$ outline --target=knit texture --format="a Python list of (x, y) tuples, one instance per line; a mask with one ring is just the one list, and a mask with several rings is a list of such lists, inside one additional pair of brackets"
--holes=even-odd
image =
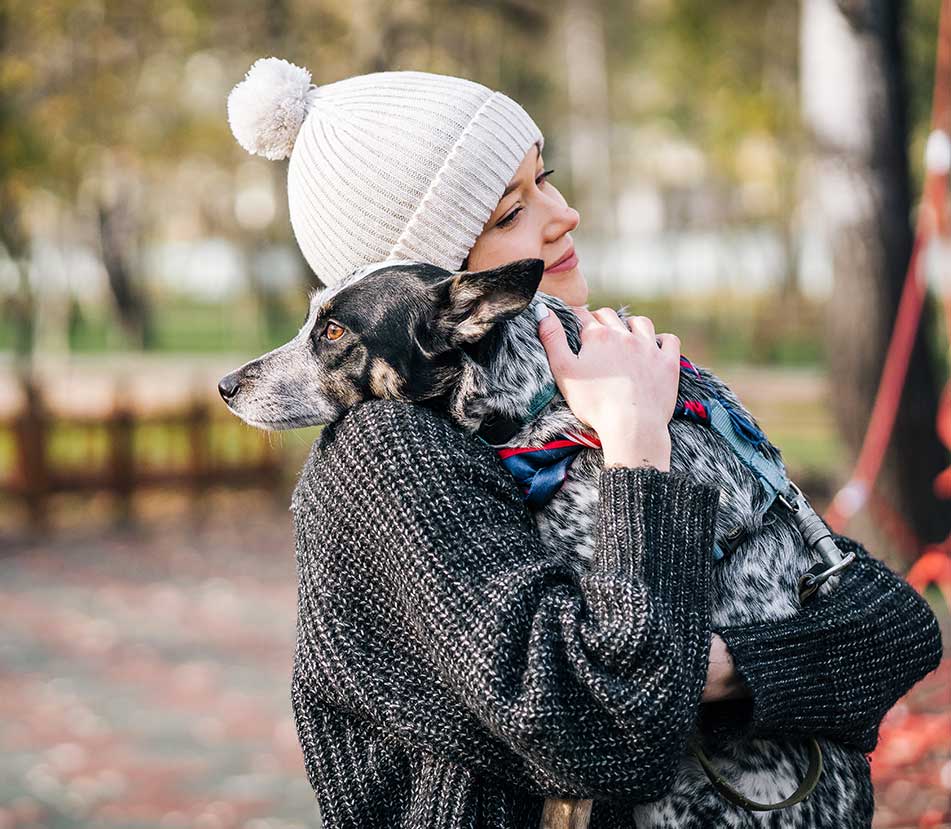
[[(659, 797), (669, 785), (694, 724), (708, 662), (710, 570), (718, 491), (651, 468), (606, 470), (602, 473), (597, 548), (593, 570), (581, 578), (546, 552), (515, 485), (488, 448), (458, 431), (447, 419), (412, 404), (374, 401), (359, 406), (323, 431), (303, 471), (293, 498), (300, 580), (299, 637), (292, 697), (306, 766), (326, 827), (536, 827), (545, 794), (645, 800)], [(603, 826), (624, 827), (611, 817)]]
[[(580, 578), (546, 553), (514, 482), (488, 448), (458, 430), (441, 415), (411, 404), (371, 400), (321, 431), (293, 496), (299, 579), (298, 642), (291, 695), (306, 768), (327, 829), (390, 827), (537, 827), (544, 796), (595, 797), (591, 829), (633, 828), (630, 805), (663, 796), (684, 754), (686, 739), (698, 722), (699, 703), (708, 661), (710, 566), (718, 493), (683, 477), (649, 468), (602, 471), (595, 557), (591, 571)], [(752, 734), (819, 735), (870, 745), (882, 713), (938, 661), (940, 642), (933, 613), (902, 580), (863, 553), (831, 596), (818, 599), (793, 620), (721, 631), (753, 693), (736, 724)]]
[(359, 267), (385, 260), (424, 261), (452, 271), (459, 269), (522, 160), (534, 144), (543, 147), (542, 132), (522, 107), (505, 95), (463, 78), (413, 71), (379, 72), (312, 87), (308, 70), (274, 58), (258, 61), (228, 97), (229, 122), (237, 140), (250, 152), (276, 159), (290, 155), (287, 180), (290, 221), (304, 258), (324, 285), (331, 286)]
[(939, 623), (926, 601), (907, 583), (852, 539), (836, 536), (837, 543), (844, 552), (854, 551), (857, 556), (832, 593), (814, 598), (798, 616), (779, 622), (718, 630), (734, 658), (736, 671), (754, 691), (751, 700), (736, 707), (746, 707), (741, 719), (749, 733), (793, 735), (828, 734), (867, 753), (877, 744), (879, 724), (887, 711), (915, 683), (938, 666), (943, 651)]

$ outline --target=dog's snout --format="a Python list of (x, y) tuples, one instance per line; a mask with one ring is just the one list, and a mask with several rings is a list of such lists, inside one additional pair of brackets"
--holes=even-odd
[(233, 399), (237, 393), (241, 384), (241, 380), (239, 372), (232, 372), (224, 377), (219, 381), (218, 388), (221, 397), (227, 402)]

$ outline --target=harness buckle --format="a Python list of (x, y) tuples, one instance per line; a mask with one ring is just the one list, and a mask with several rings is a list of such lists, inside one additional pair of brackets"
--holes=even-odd
[[(795, 514), (799, 512), (801, 502), (805, 500), (802, 491), (790, 480), (786, 492), (778, 492), (777, 498), (789, 511)], [(791, 501), (787, 496), (791, 496)]]

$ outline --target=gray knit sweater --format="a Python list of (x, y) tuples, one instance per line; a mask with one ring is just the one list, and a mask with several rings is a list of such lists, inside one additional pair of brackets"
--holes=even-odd
[[(544, 796), (595, 797), (591, 829), (632, 828), (628, 803), (661, 797), (671, 780), (698, 719), (711, 635), (708, 594), (718, 492), (680, 476), (646, 468), (602, 471), (596, 553), (592, 570), (581, 578), (547, 555), (515, 483), (489, 450), (436, 413), (412, 404), (371, 400), (321, 431), (293, 495), (299, 578), (298, 642), (291, 695), (306, 766), (327, 829), (478, 827), (537, 829)], [(758, 733), (820, 733), (852, 741), (870, 751), (882, 713), (940, 659), (940, 638), (932, 611), (903, 581), (862, 552), (834, 596), (818, 600), (793, 621), (721, 632), (752, 691), (752, 701), (724, 708), (718, 724)]]

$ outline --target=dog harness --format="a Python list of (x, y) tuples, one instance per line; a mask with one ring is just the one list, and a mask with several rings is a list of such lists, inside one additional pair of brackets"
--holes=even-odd
[[(778, 500), (790, 510), (808, 546), (815, 549), (824, 562), (816, 565), (803, 575), (800, 586), (800, 597), (803, 602), (813, 595), (823, 582), (850, 563), (855, 554), (843, 557), (828, 528), (787, 474), (781, 459), (772, 457), (768, 449), (766, 436), (749, 418), (712, 390), (706, 398), (686, 400), (676, 406), (673, 418), (705, 425), (724, 438), (740, 461), (753, 472), (766, 494), (762, 515)], [(596, 435), (583, 432), (565, 432), (538, 447), (503, 447), (526, 422), (533, 419), (556, 396), (557, 386), (550, 382), (530, 401), (528, 414), (520, 420), (492, 414), (484, 420), (477, 433), (478, 438), (494, 449), (502, 462), (520, 485), (524, 501), (534, 509), (548, 503), (566, 480), (569, 467), (582, 450), (602, 446)], [(719, 562), (738, 547), (746, 533), (742, 527), (737, 527), (715, 542), (713, 556)], [(700, 372), (688, 358), (680, 356), (680, 371), (691, 373), (702, 380)]]

